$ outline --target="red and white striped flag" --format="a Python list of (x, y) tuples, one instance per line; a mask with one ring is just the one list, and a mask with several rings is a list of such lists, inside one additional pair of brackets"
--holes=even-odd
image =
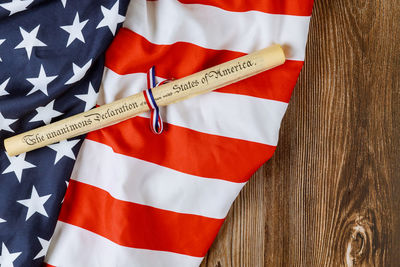
[(303, 63), (309, 23), (313, 1), (237, 0), (233, 1), (203, 0), (164, 0), (154, 1), (132, 0), (123, 27), (116, 36), (106, 55), (106, 67), (98, 104), (101, 105), (146, 89), (146, 73), (154, 65), (158, 81), (185, 76), (276, 43), (290, 47), (290, 55), (286, 63), (282, 66), (212, 92), (160, 109), (164, 121), (164, 132), (158, 136), (149, 129), (149, 113), (112, 126), (89, 134), (84, 142), (75, 165), (56, 228), (46, 258), (48, 264), (54, 266), (150, 266), (198, 266), (217, 234), (232, 203), (251, 175), (273, 155), (277, 144), (280, 124)]

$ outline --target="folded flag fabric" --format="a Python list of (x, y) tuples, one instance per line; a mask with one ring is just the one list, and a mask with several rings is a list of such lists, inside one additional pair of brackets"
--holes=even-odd
[(277, 145), (280, 124), (303, 63), (309, 23), (313, 1), (236, 0), (232, 1), (200, 0), (163, 0), (155, 1), (131, 0), (124, 24), (106, 52), (105, 71), (98, 100), (99, 106), (147, 88), (147, 72), (154, 64), (157, 81), (174, 78), (179, 78), (276, 43), (287, 46), (290, 52), (287, 62), (280, 67), (210, 93), (162, 108), (161, 113), (164, 120), (164, 132), (160, 135), (153, 134), (149, 126), (149, 114), (145, 114), (113, 126), (88, 134), (79, 152), (45, 261), (51, 266), (198, 266), (217, 234), (232, 203), (253, 172), (272, 156)]
[(104, 54), (125, 16), (128, 4), (128, 0), (100, 0), (86, 1), (56, 0), (52, 1), (35, 0), (0, 1), (0, 192), (0, 267), (19, 266), (27, 267), (42, 266), (49, 242), (54, 230), (60, 208), (77, 153), (82, 142), (77, 138), (14, 157), (8, 157), (4, 151), (3, 140), (15, 134), (64, 118), (91, 108), (95, 105), (104, 67)]

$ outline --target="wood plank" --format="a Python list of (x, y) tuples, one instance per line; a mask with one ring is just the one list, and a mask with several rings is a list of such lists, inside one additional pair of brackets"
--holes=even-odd
[(400, 238), (400, 139), (400, 6), (397, 0), (345, 1), (316, 0), (311, 23), (306, 62), (300, 77), (282, 126), (278, 148), (274, 157), (255, 174), (236, 200), (222, 229), (201, 266), (205, 267), (278, 266), (399, 266)]

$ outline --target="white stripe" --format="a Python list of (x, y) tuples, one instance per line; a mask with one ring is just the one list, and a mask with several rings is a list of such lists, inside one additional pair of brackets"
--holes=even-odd
[[(147, 90), (145, 90), (145, 93), (149, 102), (150, 106), (151, 109), (155, 109), (155, 108), (154, 104), (150, 95), (150, 92)], [(141, 90), (137, 91), (140, 92), (140, 91)]]
[(155, 81), (153, 81), (152, 76), (153, 78), (154, 73), (153, 75), (154, 69), (155, 68), (151, 68), (150, 71), (149, 75), (150, 85), (152, 89), (154, 86)]
[[(287, 103), (271, 100), (242, 95), (214, 92), (210, 92), (184, 101), (169, 105), (168, 107), (160, 107), (161, 115), (166, 122), (179, 126), (205, 133), (250, 141), (276, 146), (278, 141), (280, 124), (287, 107)], [(106, 69), (102, 85), (103, 87), (98, 98), (98, 104), (102, 105), (127, 96), (140, 92), (146, 85), (146, 74), (142, 73), (137, 73), (124, 75), (120, 75), (107, 68)], [(149, 112), (140, 116), (149, 117)], [(157, 81), (162, 79), (156, 77)]]
[(114, 153), (112, 149), (106, 145), (89, 140), (85, 140), (83, 144), (73, 170), (71, 179), (98, 187), (108, 192), (115, 198), (122, 200), (150, 206), (161, 209), (182, 213), (192, 214), (221, 219), (226, 217), (230, 207), (236, 197), (245, 183), (237, 183), (216, 179), (203, 178), (183, 173), (155, 164), (120, 154)]
[[(155, 120), (157, 120), (157, 116), (154, 114), (153, 118), (152, 125), (154, 125), (155, 128), (155, 125), (157, 121)], [(155, 130), (156, 129), (154, 129), (154, 130)]]
[(129, 6), (124, 26), (143, 36), (151, 42), (157, 44), (171, 44), (179, 41), (192, 43), (209, 49), (224, 49), (248, 53), (264, 48), (275, 43), (284, 45), (290, 49), (288, 59), (304, 61), (308, 29), (310, 17), (306, 16), (298, 16), (269, 14), (257, 11), (241, 12), (232, 12), (211, 6), (196, 4), (182, 4), (175, 0), (150, 1), (132, 0)]
[(105, 238), (84, 229), (65, 223), (58, 221), (45, 261), (47, 263), (59, 267), (74, 267), (81, 266), (109, 267), (113, 266), (124, 267), (194, 267), (200, 265), (202, 258), (183, 255), (175, 253), (142, 249), (131, 248), (118, 245)]

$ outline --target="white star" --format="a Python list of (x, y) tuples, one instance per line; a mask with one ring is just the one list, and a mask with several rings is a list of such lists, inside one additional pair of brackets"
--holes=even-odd
[(66, 5), (67, 0), (61, 0), (62, 4), (65, 9)]
[(3, 8), (9, 11), (10, 11), (9, 17), (10, 16), (16, 13), (26, 10), (29, 5), (34, 1), (32, 0), (14, 0), (12, 1), (7, 3), (1, 4), (0, 5)]
[(48, 241), (39, 237), (37, 237), (40, 243), (42, 248), (40, 252), (36, 255), (34, 259), (37, 259), (42, 257), (46, 255), (49, 245), (50, 241)]
[(47, 146), (56, 152), (56, 155), (54, 165), (64, 156), (68, 157), (74, 160), (76, 159), (73, 150), (72, 152), (72, 148), (80, 141), (78, 140), (73, 140), (69, 141), (65, 140), (63, 140), (58, 143), (50, 145)]
[(82, 67), (77, 66), (75, 63), (72, 63), (73, 71), (74, 74), (73, 75), (65, 84), (65, 85), (74, 83), (82, 79), (83, 78), (90, 67), (92, 63), (92, 59), (91, 59)]
[(86, 24), (89, 20), (87, 20), (80, 22), (79, 16), (78, 12), (77, 12), (72, 25), (62, 26), (60, 26), (61, 28), (69, 33), (69, 36), (66, 47), (68, 47), (76, 38), (84, 43), (85, 43), (84, 37), (82, 33), (82, 30)]
[(37, 192), (35, 187), (33, 185), (31, 196), (29, 199), (19, 200), (17, 202), (27, 207), (28, 209), (26, 219), (26, 221), (33, 215), (36, 213), (39, 213), (47, 217), (48, 217), (48, 215), (44, 207), (44, 205), (51, 196), (51, 194), (44, 196), (40, 196)]
[(30, 59), (33, 47), (39, 47), (48, 46), (38, 39), (37, 40), (37, 36), (40, 26), (39, 24), (37, 27), (30, 32), (25, 31), (25, 30), (20, 27), (20, 31), (23, 39), (14, 49), (16, 49), (25, 48), (28, 58)]
[(3, 223), (7, 221), (1, 218), (0, 219), (0, 223)]
[[(0, 39), (0, 46), (5, 40), (7, 39)], [(1, 56), (0, 58), (0, 62), (2, 62)]]
[(101, 10), (103, 14), (104, 17), (100, 22), (96, 28), (97, 29), (103, 27), (108, 27), (112, 33), (114, 35), (115, 35), (116, 29), (118, 24), (124, 21), (125, 17), (119, 14), (119, 0), (113, 5), (112, 9), (108, 9), (103, 6), (101, 6)]
[(0, 85), (0, 96), (8, 95), (9, 94), (5, 89), (10, 79), (9, 77), (8, 79), (7, 79), (2, 83)]
[(0, 113), (0, 131), (2, 130), (11, 131), (9, 132), (13, 132), (15, 131), (11, 129), (9, 125), (10, 125), (16, 121), (18, 120), (16, 119), (7, 119), (3, 116), (1, 112)]
[(95, 106), (98, 94), (95, 91), (91, 83), (89, 83), (88, 92), (87, 94), (78, 95), (74, 95), (78, 98), (85, 102), (85, 107), (84, 111), (86, 111), (90, 109)]
[(26, 95), (29, 95), (35, 92), (40, 90), (41, 91), (46, 95), (48, 96), (48, 92), (47, 90), (48, 84), (58, 77), (58, 75), (54, 76), (46, 76), (46, 73), (44, 69), (43, 65), (41, 65), (38, 77), (36, 78), (26, 78), (28, 79), (25, 79), (35, 86), (31, 89), (31, 91)]
[(13, 263), (18, 257), (22, 252), (20, 252), (10, 253), (4, 243), (2, 243), (2, 248), (0, 258), (0, 266), (3, 267), (12, 267), (14, 266)]
[(55, 110), (54, 109), (54, 104), (55, 100), (53, 100), (45, 106), (43, 107), (39, 107), (36, 109), (37, 113), (29, 122), (42, 121), (46, 124), (49, 124), (53, 117), (54, 118), (64, 114)]
[(7, 157), (10, 162), (10, 165), (1, 173), (4, 174), (14, 172), (19, 182), (21, 183), (22, 175), (23, 170), (36, 167), (36, 166), (26, 161), (25, 160), (26, 153), (24, 153), (17, 156), (11, 157), (6, 154)]

